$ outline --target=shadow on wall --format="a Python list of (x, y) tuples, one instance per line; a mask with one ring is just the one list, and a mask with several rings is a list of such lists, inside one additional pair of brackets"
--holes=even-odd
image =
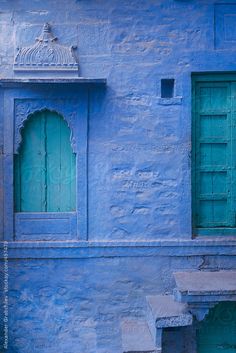
[[(192, 326), (181, 327), (171, 328), (167, 328), (163, 330), (162, 341), (162, 353), (173, 353), (173, 351), (181, 353), (187, 353), (191, 352), (192, 353), (196, 352), (196, 342), (194, 338), (193, 340), (195, 328), (194, 327), (195, 325)], [(192, 337), (192, 339), (189, 338)]]

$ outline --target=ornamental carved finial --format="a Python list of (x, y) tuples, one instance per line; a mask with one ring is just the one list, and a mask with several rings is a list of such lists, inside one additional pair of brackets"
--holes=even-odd
[(42, 32), (40, 36), (41, 37), (36, 38), (36, 41), (43, 42), (48, 43), (46, 42), (52, 41), (52, 42), (58, 39), (56, 38), (58, 37), (54, 37), (51, 30), (51, 27), (49, 23), (45, 23), (43, 27)]
[(43, 27), (42, 32), (39, 37), (36, 38), (36, 43), (31, 46), (19, 48), (19, 49), (15, 57), (14, 66), (14, 71), (31, 71), (62, 72), (78, 72), (78, 64), (74, 52), (75, 46), (65, 46), (57, 43), (57, 38), (53, 34), (49, 23), (45, 23)]

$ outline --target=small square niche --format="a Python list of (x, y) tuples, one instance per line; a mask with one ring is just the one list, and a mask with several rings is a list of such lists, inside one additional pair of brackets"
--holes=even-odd
[(161, 79), (161, 98), (173, 98), (174, 96), (174, 90), (175, 80), (173, 79)]

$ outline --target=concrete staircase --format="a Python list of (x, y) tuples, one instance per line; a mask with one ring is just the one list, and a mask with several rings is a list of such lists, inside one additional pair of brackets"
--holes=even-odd
[(222, 301), (236, 301), (236, 271), (218, 271), (212, 272), (196, 271), (190, 272), (178, 272), (174, 274), (176, 285), (172, 295), (156, 295), (146, 297), (147, 305), (146, 317), (141, 319), (124, 319), (121, 323), (123, 353), (162, 353), (162, 335), (164, 329), (180, 327), (191, 326), (193, 321), (193, 315), (199, 320), (203, 320), (211, 307)]

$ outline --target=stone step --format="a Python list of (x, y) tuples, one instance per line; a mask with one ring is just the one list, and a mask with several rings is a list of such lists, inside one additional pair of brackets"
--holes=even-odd
[(197, 271), (175, 272), (174, 275), (176, 286), (175, 292), (176, 300), (189, 303), (191, 302), (211, 300), (214, 301), (217, 299), (220, 301), (229, 301), (227, 300), (236, 301), (236, 271), (230, 270), (222, 270), (220, 271)]
[(197, 320), (203, 320), (208, 313), (210, 309), (220, 302), (225, 301), (236, 301), (236, 270), (220, 270), (218, 271), (192, 271), (178, 272), (174, 273), (175, 283), (176, 281), (176, 287), (174, 291), (175, 300), (183, 303), (187, 303), (188, 307), (192, 314), (196, 316)]
[(153, 338), (150, 332), (147, 322), (143, 319), (133, 318), (135, 319), (124, 319), (121, 323), (122, 339), (123, 353), (159, 353), (160, 351), (156, 349)]
[(179, 302), (175, 301), (174, 295), (156, 295), (154, 296), (149, 296), (146, 298), (147, 300), (149, 312), (151, 311), (151, 316), (154, 320), (155, 324), (155, 327), (159, 328), (163, 327), (170, 327), (187, 326), (192, 324), (192, 316), (188, 310), (188, 306), (184, 303)]
[(187, 305), (182, 303), (176, 302), (173, 295), (156, 295), (146, 297), (147, 301), (147, 321), (148, 325), (156, 346), (159, 352), (161, 352), (162, 346), (162, 330), (165, 328), (175, 327), (188, 326), (192, 324), (192, 315), (188, 311)]

